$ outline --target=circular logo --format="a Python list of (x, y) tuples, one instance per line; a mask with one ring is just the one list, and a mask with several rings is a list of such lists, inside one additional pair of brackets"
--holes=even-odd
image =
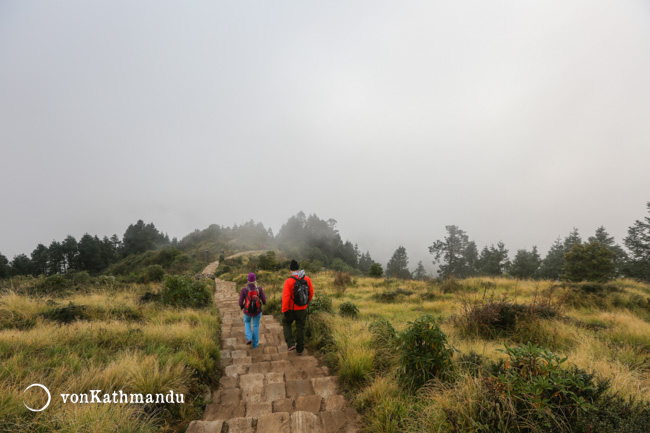
[(33, 384), (29, 386), (23, 391), (25, 392), (34, 386), (42, 388), (47, 394), (48, 396), (47, 404), (46, 402), (45, 406), (40, 409), (36, 409), (30, 408), (27, 404), (23, 402), (26, 408), (31, 411), (35, 412), (39, 412), (45, 410), (49, 405), (51, 401), (51, 395), (49, 391), (44, 385), (40, 384)]

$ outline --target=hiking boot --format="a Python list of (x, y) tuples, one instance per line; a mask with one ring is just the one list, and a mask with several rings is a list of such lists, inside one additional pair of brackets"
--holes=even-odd
[(303, 354), (303, 352), (297, 352), (297, 356), (302, 356)]
[(295, 345), (290, 347), (289, 346), (288, 351), (292, 351), (296, 349), (296, 346)]
[(252, 345), (252, 341), (250, 340), (248, 340), (246, 344), (248, 345)]

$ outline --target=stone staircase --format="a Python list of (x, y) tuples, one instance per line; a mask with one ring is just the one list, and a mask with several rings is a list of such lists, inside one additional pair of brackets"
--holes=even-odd
[(218, 389), (214, 391), (201, 421), (191, 421), (186, 433), (359, 433), (359, 415), (338, 392), (338, 378), (330, 375), (328, 368), (319, 364), (318, 360), (305, 350), (302, 356), (297, 356), (296, 351), (288, 352), (283, 338), (282, 325), (270, 315), (263, 315), (260, 324), (260, 345), (255, 350), (246, 344), (243, 315), (238, 305), (239, 293), (234, 283), (216, 279), (215, 300), (222, 316), (222, 336), (221, 365), (223, 372)]

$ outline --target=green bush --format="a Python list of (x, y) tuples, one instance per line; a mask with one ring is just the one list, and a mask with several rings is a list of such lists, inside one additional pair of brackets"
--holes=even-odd
[(212, 282), (207, 279), (202, 279), (198, 280), (185, 276), (170, 275), (166, 277), (161, 293), (161, 299), (163, 304), (183, 307), (198, 308), (206, 307), (211, 305), (213, 300)]
[(315, 295), (309, 305), (309, 309), (310, 313), (324, 312), (332, 314), (334, 313), (334, 311), (331, 298), (327, 295)]
[(66, 324), (70, 323), (76, 320), (84, 320), (88, 319), (86, 312), (86, 306), (73, 304), (71, 301), (68, 306), (62, 307), (54, 307), (40, 314), (41, 316), (48, 320), (55, 321), (59, 323)]
[(109, 310), (109, 314), (112, 319), (130, 321), (139, 321), (143, 319), (143, 315), (141, 312), (130, 306), (123, 306), (119, 307), (113, 308)]
[(77, 285), (83, 285), (88, 284), (91, 282), (91, 278), (88, 272), (84, 271), (80, 271), (82, 272), (77, 272), (72, 274), (72, 282)]
[(144, 276), (147, 282), (159, 282), (163, 280), (165, 272), (162, 266), (157, 264), (158, 265), (152, 265), (147, 267), (144, 272)]
[(333, 286), (339, 296), (343, 295), (346, 289), (352, 282), (352, 278), (351, 274), (344, 272), (335, 272), (333, 280)]
[(260, 255), (259, 259), (258, 264), (259, 269), (269, 271), (273, 271), (277, 269), (276, 255), (274, 251), (269, 251), (264, 254)]
[(383, 276), (383, 269), (380, 263), (373, 263), (370, 267), (368, 273), (369, 276), (375, 278), (382, 278)]
[(449, 378), (453, 368), (452, 359), (454, 348), (447, 343), (447, 337), (440, 329), (432, 315), (425, 315), (412, 322), (408, 322), (410, 326), (399, 335), (400, 368), (399, 370), (401, 382), (410, 389), (416, 390), (430, 380), (436, 378), (445, 380)]
[[(593, 380), (595, 376), (575, 367), (564, 369), (563, 365), (567, 358), (563, 358), (545, 349), (529, 343), (518, 347), (506, 347), (502, 352), (509, 356), (509, 360), (491, 364), (492, 375), (483, 378), (482, 388), (483, 398), (476, 401), (476, 421), (480, 422), (483, 431), (530, 432), (560, 432), (591, 431), (587, 426), (596, 409), (594, 403), (604, 394), (608, 387), (607, 382)], [(584, 431), (580, 426), (587, 427)]]
[(231, 272), (231, 270), (230, 266), (226, 265), (220, 265), (216, 271), (215, 272), (215, 276), (218, 277), (224, 274)]
[(354, 303), (350, 302), (343, 302), (339, 307), (339, 313), (341, 316), (355, 318), (358, 316), (359, 310)]
[(403, 297), (410, 296), (415, 292), (409, 290), (405, 290), (401, 288), (397, 288), (393, 289), (388, 288), (383, 291), (374, 295), (374, 299), (378, 302), (385, 303), (392, 303), (401, 302)]
[(540, 318), (544, 319), (556, 317), (559, 313), (558, 306), (553, 305), (549, 302), (543, 302), (531, 304), (517, 304), (505, 299), (486, 299), (474, 304), (467, 302), (462, 303), (460, 312), (454, 317), (454, 322), (466, 335), (477, 336), (488, 339), (515, 333), (520, 322), (530, 322)]
[(63, 274), (55, 274), (48, 277), (41, 283), (41, 288), (48, 291), (52, 291), (57, 292), (65, 290), (72, 286), (72, 281)]
[(464, 289), (464, 286), (458, 282), (455, 277), (451, 276), (452, 277), (447, 278), (441, 283), (440, 288), (441, 291), (446, 294), (449, 293), (455, 293)]
[(116, 284), (116, 278), (113, 276), (105, 275), (101, 275), (95, 280), (95, 284), (101, 286), (110, 287), (114, 287)]
[(278, 296), (267, 297), (267, 303), (263, 307), (263, 313), (272, 315), (276, 316), (280, 316), (282, 314), (281, 309), (282, 311), (282, 298)]

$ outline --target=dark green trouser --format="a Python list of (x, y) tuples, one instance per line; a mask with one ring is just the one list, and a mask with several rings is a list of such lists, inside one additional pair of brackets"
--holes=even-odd
[[(283, 323), (284, 337), (289, 348), (295, 345), (298, 353), (304, 352), (304, 332), (307, 315), (307, 309), (304, 310), (289, 310), (284, 313)], [(295, 320), (296, 324), (296, 338), (294, 341), (294, 336), (292, 330), (292, 324)]]

